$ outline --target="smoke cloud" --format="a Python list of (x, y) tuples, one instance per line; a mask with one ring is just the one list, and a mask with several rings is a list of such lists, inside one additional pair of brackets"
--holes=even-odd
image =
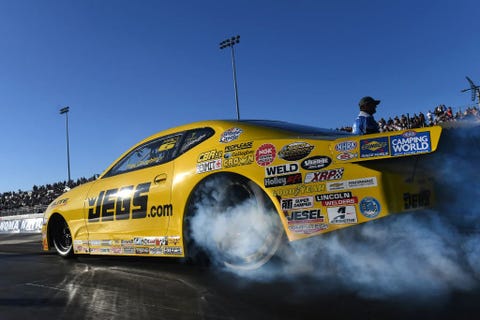
[[(467, 291), (477, 289), (480, 285), (480, 196), (478, 168), (480, 157), (480, 129), (451, 130), (442, 137), (443, 147), (428, 161), (426, 169), (433, 173), (440, 184), (439, 195), (441, 202), (439, 209), (418, 211), (411, 213), (401, 214), (316, 237), (284, 244), (277, 253), (277, 258), (256, 270), (227, 270), (254, 281), (267, 281), (290, 280), (299, 285), (312, 286), (318, 291), (341, 290), (370, 299), (413, 298), (418, 301), (444, 298), (454, 291)], [(221, 183), (212, 183), (208, 192), (214, 195), (200, 205), (198, 213), (193, 220), (194, 239), (215, 256), (219, 243), (225, 243), (233, 254), (244, 254), (265, 239), (257, 234), (265, 234), (279, 227), (277, 219), (273, 219), (271, 214), (259, 211), (253, 202), (247, 202), (220, 215), (213, 215), (210, 209), (222, 192)]]

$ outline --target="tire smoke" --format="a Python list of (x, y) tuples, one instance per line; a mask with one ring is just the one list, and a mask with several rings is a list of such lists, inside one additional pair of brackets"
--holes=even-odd
[[(256, 270), (224, 269), (253, 281), (293, 281), (300, 292), (302, 287), (327, 292), (333, 290), (356, 295), (369, 299), (390, 299), (395, 298), (422, 301), (434, 298), (440, 300), (449, 296), (453, 291), (477, 290), (480, 286), (480, 185), (478, 171), (480, 156), (480, 132), (478, 128), (449, 130), (441, 140), (443, 147), (428, 160), (428, 170), (434, 174), (440, 185), (438, 199), (442, 200), (438, 209), (396, 215), (321, 236), (284, 244), (277, 254), (277, 258)], [(211, 208), (222, 192), (222, 184), (212, 183), (208, 192), (210, 196), (204, 198), (192, 223), (195, 241), (217, 257), (218, 243), (226, 243), (233, 254), (245, 255), (253, 247), (257, 247), (262, 238), (254, 235), (267, 233), (280, 226), (271, 216), (259, 211), (251, 201), (230, 209), (223, 215), (211, 215)], [(254, 230), (253, 236), (247, 236), (245, 230)], [(242, 240), (230, 245), (231, 239), (238, 239)]]

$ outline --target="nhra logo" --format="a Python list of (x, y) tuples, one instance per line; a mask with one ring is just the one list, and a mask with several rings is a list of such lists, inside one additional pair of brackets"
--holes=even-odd
[(356, 148), (357, 148), (357, 142), (353, 141), (345, 141), (335, 145), (335, 150), (341, 152), (345, 152), (350, 151)]
[(322, 169), (330, 165), (332, 161), (330, 157), (324, 156), (314, 156), (316, 157), (311, 157), (302, 161), (301, 166), (303, 169), (308, 170), (317, 170)]
[(338, 180), (342, 178), (344, 170), (344, 168), (340, 168), (338, 169), (326, 170), (317, 172), (309, 173), (308, 172), (305, 179), (305, 183), (309, 183), (326, 181), (331, 180)]

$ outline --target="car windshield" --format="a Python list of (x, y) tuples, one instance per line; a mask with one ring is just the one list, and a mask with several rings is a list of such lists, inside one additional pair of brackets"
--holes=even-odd
[(343, 131), (328, 129), (321, 128), (310, 126), (291, 123), (282, 121), (260, 120), (241, 120), (244, 122), (271, 128), (283, 130), (298, 134), (312, 136), (320, 136), (323, 138), (327, 138), (334, 139), (339, 137), (348, 136), (352, 134)]

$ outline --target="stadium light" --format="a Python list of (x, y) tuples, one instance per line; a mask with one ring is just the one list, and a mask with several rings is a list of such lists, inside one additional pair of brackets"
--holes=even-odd
[(234, 45), (239, 43), (240, 41), (240, 36), (238, 35), (233, 37), (232, 37), (225, 40), (221, 42), (219, 46), (221, 50), (227, 48), (227, 47), (231, 47), (231, 56), (232, 62), (233, 76), (235, 95), (236, 106), (237, 116), (237, 120), (240, 120), (239, 106), (238, 97), (237, 81), (236, 76), (235, 55), (234, 54)]
[(60, 114), (65, 114), (66, 118), (66, 138), (67, 156), (67, 163), (68, 173), (68, 177), (67, 186), (70, 181), (71, 181), (70, 164), (69, 144), (69, 139), (68, 120), (68, 116), (69, 108), (68, 106), (60, 109)]

